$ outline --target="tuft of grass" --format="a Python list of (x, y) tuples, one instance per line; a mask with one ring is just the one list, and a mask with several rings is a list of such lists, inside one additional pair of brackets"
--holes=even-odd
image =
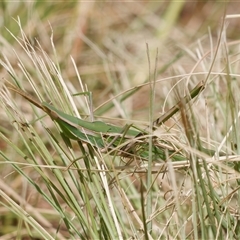
[[(16, 20), (17, 26), (9, 28), (2, 37), (3, 49), (0, 62), (4, 76), (0, 93), (0, 105), (3, 115), (0, 135), (2, 147), (0, 151), (1, 175), (0, 185), (1, 223), (0, 236), (4, 239), (12, 238), (53, 239), (239, 239), (239, 139), (238, 135), (239, 101), (239, 59), (238, 55), (239, 41), (231, 42), (227, 37), (226, 20), (222, 18), (222, 26), (216, 39), (211, 33), (186, 47), (177, 45), (174, 36), (166, 43), (166, 49), (161, 47), (154, 67), (152, 40), (148, 45), (147, 52), (137, 41), (132, 45), (131, 32), (145, 24), (153, 27), (147, 31), (145, 37), (152, 32), (159, 36), (152, 20), (162, 21), (173, 12), (175, 17), (162, 36), (165, 40), (178, 31), (174, 26), (183, 3), (174, 8), (174, 4), (160, 4), (154, 14), (150, 14), (148, 10), (157, 6), (152, 3), (134, 3), (134, 8), (125, 7), (123, 12), (112, 19), (111, 28), (124, 29), (130, 38), (127, 45), (123, 44), (114, 30), (108, 37), (96, 37), (96, 41), (89, 40), (86, 28), (94, 30), (94, 21), (90, 16), (100, 4), (66, 3), (66, 9), (74, 9), (73, 15), (83, 14), (79, 17), (79, 26), (81, 30), (77, 38), (70, 36), (56, 28), (61, 26), (61, 22), (52, 24), (53, 34), (49, 39), (46, 34), (33, 41), (32, 35), (27, 32), (28, 18), (24, 18), (24, 13)], [(11, 91), (9, 85), (22, 89), (40, 102), (47, 102), (63, 112), (90, 122), (98, 120), (123, 127), (123, 131), (121, 136), (112, 142), (112, 136), (100, 131), (93, 134), (93, 138), (100, 135), (107, 148), (103, 149), (92, 142), (84, 141), (80, 138), (73, 140), (51, 114), (47, 114), (32, 103)], [(67, 62), (64, 56), (69, 56), (72, 51), (69, 46), (62, 50), (58, 44), (59, 36), (65, 36), (64, 41), (74, 47), (81, 56), (75, 60), (76, 54)], [(41, 19), (52, 17), (50, 8), (44, 12), (41, 3), (28, 4), (29, 14), (31, 9), (37, 9)], [(139, 62), (132, 61), (136, 49), (142, 51), (136, 60), (147, 58), (149, 64), (138, 66)], [(132, 138), (128, 138), (126, 133), (134, 124), (140, 133)], [(52, 12), (63, 15), (68, 12), (51, 3)], [(137, 105), (136, 101), (147, 109), (142, 115)], [(156, 18), (155, 14), (162, 12), (163, 7), (166, 13), (162, 18)], [(138, 22), (131, 15), (131, 11), (139, 14)], [(93, 21), (80, 22), (82, 15)], [(11, 12), (16, 8), (2, 4)], [(174, 54), (167, 50), (169, 46), (174, 46)], [(41, 29), (46, 22), (41, 21), (37, 30)], [(98, 57), (91, 59), (92, 52)], [(161, 59), (166, 50), (166, 59)], [(124, 128), (124, 123), (128, 123), (129, 128)], [(111, 5), (107, 10), (111, 14)], [(103, 81), (94, 81), (102, 77)], [(150, 105), (145, 104), (149, 98)], [(127, 19), (126, 23), (120, 19)], [(89, 132), (84, 132), (87, 137)]]

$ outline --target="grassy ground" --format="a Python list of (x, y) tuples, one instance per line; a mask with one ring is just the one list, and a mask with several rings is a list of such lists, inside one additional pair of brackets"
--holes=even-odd
[[(0, 69), (2, 78), (0, 104), (2, 120), (0, 131), (0, 239), (236, 239), (240, 238), (239, 213), (239, 148), (240, 144), (238, 132), (239, 122), (239, 53), (238, 16), (233, 15), (240, 3), (208, 2), (111, 2), (71, 2), (61, 3), (36, 1), (23, 3), (1, 3), (1, 46)], [(98, 120), (122, 127), (121, 136), (116, 137), (108, 132), (103, 134), (103, 127), (98, 127), (92, 132), (84, 132), (87, 140), (66, 131), (72, 127), (55, 113), (49, 112), (44, 107), (11, 91), (12, 84), (28, 93), (39, 102), (48, 102), (63, 112), (89, 121)], [(141, 132), (134, 138), (129, 138), (129, 129)], [(197, 94), (193, 94), (192, 89), (202, 83)], [(81, 133), (85, 131), (74, 125), (73, 130)], [(97, 144), (97, 140), (103, 141), (104, 147)], [(176, 111), (170, 117), (172, 106)], [(163, 123), (163, 116), (168, 118)]]

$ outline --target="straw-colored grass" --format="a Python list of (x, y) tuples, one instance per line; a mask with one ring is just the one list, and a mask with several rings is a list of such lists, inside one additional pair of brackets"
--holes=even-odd
[[(2, 81), (0, 95), (1, 120), (0, 137), (0, 239), (236, 239), (240, 238), (239, 215), (239, 114), (239, 42), (233, 30), (239, 16), (230, 14), (235, 5), (219, 3), (171, 3), (144, 2), (124, 3), (82, 2), (50, 3), (31, 2), (27, 3), (2, 3), (2, 15), (5, 28), (1, 27), (1, 55), (0, 60)], [(91, 122), (96, 120), (122, 127), (122, 132), (117, 135), (97, 128), (92, 132), (65, 121), (66, 114), (63, 118), (43, 107), (45, 101), (62, 112)], [(93, 141), (70, 135), (69, 129), (83, 133)], [(23, 89), (31, 98), (18, 95), (14, 89)], [(140, 132), (134, 137), (128, 137), (130, 129)], [(101, 139), (105, 145), (100, 147), (94, 140)]]

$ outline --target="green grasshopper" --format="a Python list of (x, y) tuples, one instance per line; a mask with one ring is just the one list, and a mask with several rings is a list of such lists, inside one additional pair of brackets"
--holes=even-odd
[[(65, 113), (59, 110), (52, 105), (45, 102), (40, 102), (21, 89), (11, 86), (9, 89), (19, 94), (27, 100), (48, 114), (51, 118), (54, 121), (58, 124), (64, 136), (71, 139), (84, 142), (103, 151), (112, 152), (112, 149), (118, 149), (120, 156), (137, 156), (144, 159), (148, 159), (149, 154), (148, 149), (147, 136), (147, 132), (143, 130), (130, 128), (131, 127), (121, 127), (100, 121), (89, 122)], [(160, 125), (174, 115), (179, 109), (177, 103), (175, 106), (159, 118), (154, 121), (154, 125)], [(154, 159), (166, 159), (166, 150), (156, 142), (153, 146)], [(203, 84), (198, 84), (190, 93), (190, 95), (183, 98), (186, 103), (197, 95), (203, 88)], [(172, 150), (168, 150), (167, 154), (175, 160), (181, 160), (186, 158)], [(120, 149), (117, 148), (118, 144), (123, 145)], [(124, 147), (123, 142), (127, 142)]]

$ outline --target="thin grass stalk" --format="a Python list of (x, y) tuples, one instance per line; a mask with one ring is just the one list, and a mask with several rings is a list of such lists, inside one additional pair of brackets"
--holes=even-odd
[[(112, 201), (106, 176), (106, 173), (100, 171), (100, 176), (103, 183), (103, 186), (105, 190), (107, 196), (109, 208), (110, 208), (110, 213), (111, 211), (112, 216), (115, 226), (117, 233), (118, 240), (119, 239), (123, 239), (123, 237), (120, 228), (119, 223), (117, 219), (113, 203)], [(99, 170), (104, 170), (104, 165), (100, 166), (99, 162), (97, 158), (98, 157), (94, 157), (96, 163)]]
[[(146, 218), (148, 219), (152, 212), (152, 167), (152, 142), (152, 133), (151, 131), (150, 133), (149, 140), (149, 149), (147, 177), (147, 189), (146, 206)], [(150, 125), (153, 121), (153, 110), (154, 92), (153, 87), (151, 81), (151, 63), (150, 59), (149, 52), (148, 44), (146, 44), (147, 51), (147, 55), (149, 68), (150, 94), (150, 100), (149, 115), (149, 119)], [(147, 224), (144, 220), (144, 227), (146, 225), (145, 230), (147, 230), (147, 232), (145, 232), (145, 236), (152, 231), (152, 223), (150, 220)], [(150, 128), (150, 131), (152, 130), (152, 125)], [(145, 211), (144, 209), (142, 209), (142, 212)]]

